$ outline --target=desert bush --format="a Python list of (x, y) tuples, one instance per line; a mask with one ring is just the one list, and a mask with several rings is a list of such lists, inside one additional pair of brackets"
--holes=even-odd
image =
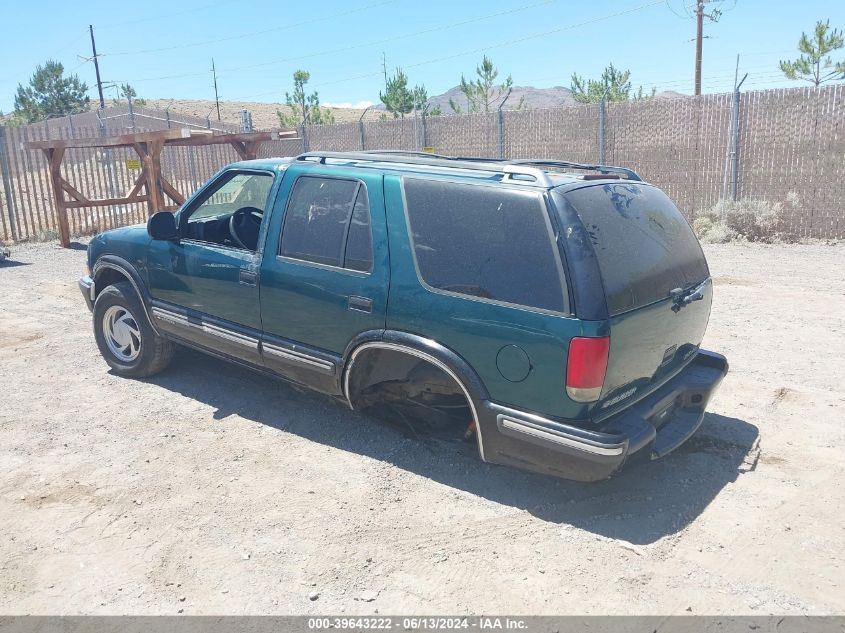
[(59, 234), (57, 230), (53, 229), (40, 229), (35, 232), (31, 238), (31, 241), (38, 242), (50, 242), (58, 240)]
[[(761, 199), (753, 199), (733, 200), (721, 200), (710, 209), (702, 213), (694, 220), (693, 228), (700, 241), (707, 243), (723, 243), (739, 239), (758, 242), (794, 242), (796, 237), (788, 228), (784, 204)], [(796, 193), (790, 192), (786, 201), (786, 207), (790, 209), (795, 208), (800, 202)]]
[(718, 221), (714, 222), (711, 217), (702, 215), (696, 218), (693, 222), (693, 229), (699, 240), (703, 243), (725, 243), (739, 239), (738, 234), (723, 223)]

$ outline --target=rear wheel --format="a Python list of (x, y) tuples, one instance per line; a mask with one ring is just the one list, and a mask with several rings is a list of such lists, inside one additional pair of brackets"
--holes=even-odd
[(93, 320), (95, 338), (101, 354), (111, 368), (119, 375), (129, 377), (144, 377), (153, 375), (163, 370), (171, 361), (173, 354), (173, 344), (155, 333), (148, 321), (143, 305), (129, 282), (120, 282), (104, 288), (97, 297), (94, 305)]

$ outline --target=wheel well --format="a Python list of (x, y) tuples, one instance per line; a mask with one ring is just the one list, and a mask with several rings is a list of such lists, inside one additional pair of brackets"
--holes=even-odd
[(113, 268), (108, 267), (104, 267), (98, 271), (95, 277), (95, 290), (97, 295), (107, 286), (124, 281), (131, 282), (130, 278), (125, 274)]
[(412, 353), (394, 349), (370, 348), (355, 356), (354, 363), (349, 367), (345, 385), (350, 404), (357, 409), (376, 407), (410, 407), (417, 413), (413, 416), (442, 428), (450, 426), (462, 433), (468, 431), (470, 424), (475, 422), (475, 409), (468, 392), (455, 376), (437, 363), (417, 356)]

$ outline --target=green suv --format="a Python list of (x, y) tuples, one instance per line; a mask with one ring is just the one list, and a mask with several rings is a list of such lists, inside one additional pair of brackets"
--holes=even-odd
[(156, 212), (145, 225), (108, 231), (93, 238), (88, 249), (89, 274), (79, 284), (93, 315), (95, 339), (105, 360), (119, 376), (145, 377), (165, 369), (179, 343), (274, 375), (425, 430), (476, 439), (481, 459), (581, 481), (604, 480), (631, 459), (659, 459), (689, 438), (701, 424), (707, 402), (728, 369), (724, 356), (699, 349), (711, 311), (712, 285), (703, 252), (688, 224), (666, 194), (625, 168), (541, 160), (502, 161), (382, 151), (354, 153), (314, 152), (291, 158), (238, 162), (225, 167), (175, 213)]

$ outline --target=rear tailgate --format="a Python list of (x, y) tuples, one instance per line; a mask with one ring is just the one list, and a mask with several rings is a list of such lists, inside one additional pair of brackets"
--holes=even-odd
[(709, 317), (712, 295), (712, 286), (703, 252), (689, 225), (669, 198), (655, 186), (616, 181), (612, 183), (605, 182), (566, 191), (562, 195), (579, 216), (594, 251), (604, 290), (610, 322), (610, 348), (604, 385), (599, 401), (592, 406), (592, 418), (598, 421), (627, 406), (658, 387), (675, 375), (692, 359), (703, 337)]

